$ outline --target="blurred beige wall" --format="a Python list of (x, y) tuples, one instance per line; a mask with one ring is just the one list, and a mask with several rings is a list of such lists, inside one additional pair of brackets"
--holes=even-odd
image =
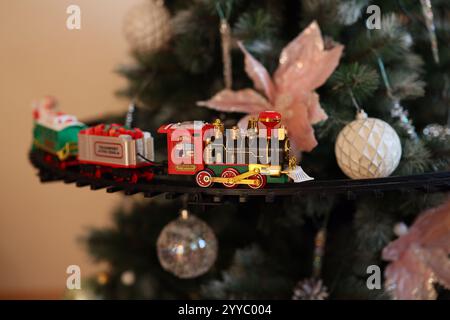
[[(94, 191), (60, 183), (40, 184), (35, 171), (28, 162), (27, 154), (31, 141), (31, 100), (50, 94), (58, 97), (62, 111), (75, 114), (82, 119), (98, 116), (106, 112), (117, 112), (126, 108), (127, 102), (114, 97), (114, 91), (124, 85), (125, 81), (112, 72), (118, 64), (129, 61), (128, 48), (122, 33), (122, 19), (128, 8), (143, 0), (1, 0), (0, 6), (0, 112), (2, 123), (0, 127), (1, 154), (0, 213), (0, 297), (28, 295), (39, 296), (46, 292), (64, 291), (66, 277), (65, 270), (70, 263), (80, 265), (83, 276), (97, 270), (83, 248), (77, 241), (77, 237), (83, 235), (87, 226), (104, 226), (110, 223), (111, 209), (120, 202), (120, 196), (108, 195), (104, 190)], [(66, 30), (66, 9), (71, 3), (81, 6), (81, 30)]]

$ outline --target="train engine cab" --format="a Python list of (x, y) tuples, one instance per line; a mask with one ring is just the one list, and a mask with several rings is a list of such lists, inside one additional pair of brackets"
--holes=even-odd
[(168, 174), (195, 175), (195, 182), (201, 187), (209, 187), (215, 183), (219, 183), (228, 188), (233, 188), (239, 185), (245, 185), (256, 190), (262, 188), (268, 183), (285, 183), (289, 181), (300, 182), (312, 179), (296, 164), (296, 160), (289, 155), (289, 141), (286, 128), (280, 124), (281, 116), (278, 112), (270, 111), (261, 112), (258, 119), (250, 119), (246, 130), (235, 127), (226, 130), (221, 121), (217, 119), (213, 124), (197, 121), (164, 125), (159, 128), (158, 132), (167, 134)]
[(205, 168), (205, 163), (203, 160), (203, 150), (206, 144), (204, 137), (206, 133), (214, 128), (214, 126), (208, 123), (201, 121), (190, 121), (188, 122), (164, 125), (158, 129), (158, 133), (163, 133), (167, 135), (168, 168), (168, 174), (181, 175), (194, 175)]

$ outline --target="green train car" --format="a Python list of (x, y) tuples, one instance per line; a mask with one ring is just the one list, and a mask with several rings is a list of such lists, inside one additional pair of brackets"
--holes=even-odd
[(34, 139), (33, 148), (42, 150), (56, 156), (60, 161), (64, 161), (71, 157), (76, 157), (78, 153), (78, 135), (79, 131), (86, 128), (87, 126), (75, 120), (70, 121), (66, 119), (66, 122), (58, 123), (57, 119), (52, 123), (44, 123), (37, 121), (35, 121), (33, 135)]

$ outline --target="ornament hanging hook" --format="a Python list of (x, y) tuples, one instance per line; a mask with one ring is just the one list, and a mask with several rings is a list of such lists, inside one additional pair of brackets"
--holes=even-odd
[(388, 97), (395, 101), (396, 101), (400, 100), (394, 96), (392, 92), (392, 87), (391, 87), (383, 61), (379, 55), (377, 54), (375, 50), (373, 50), (375, 57), (376, 55), (377, 60), (378, 68), (379, 66), (381, 77), (382, 75), (383, 82), (385, 86)]
[(225, 87), (228, 89), (232, 89), (232, 70), (231, 47), (232, 38), (231, 35), (231, 29), (228, 21), (231, 11), (231, 2), (227, 3), (226, 12), (224, 12), (221, 4), (217, 1), (216, 7), (220, 20), (220, 24), (219, 29), (221, 36), (222, 57), (223, 65), (223, 75)]
[(186, 220), (188, 219), (189, 215), (189, 213), (187, 209), (182, 209), (180, 213), (181, 219)]
[(125, 119), (124, 126), (128, 128), (131, 128), (135, 119), (136, 107), (136, 100), (137, 102), (139, 96), (149, 84), (153, 77), (153, 73), (148, 76), (148, 78), (143, 82), (142, 82), (138, 89), (131, 100), (129, 104)]
[(439, 55), (438, 44), (434, 19), (432, 8), (431, 0), (420, 0), (420, 1), (422, 8), (422, 12), (425, 20), (425, 24), (429, 34), (431, 46), (431, 48), (434, 60), (436, 64), (439, 64), (440, 60), (439, 59)]
[(189, 195), (186, 194), (182, 195), (181, 200), (182, 204), (181, 205), (180, 215), (182, 219), (187, 219), (189, 211), (188, 208), (188, 196)]
[(356, 109), (357, 113), (361, 113), (361, 111), (363, 111), (359, 105), (357, 101), (351, 88), (349, 88), (348, 91), (351, 98), (352, 102)]
[(405, 130), (408, 134), (413, 140), (417, 140), (418, 137), (412, 122), (408, 117), (408, 112), (400, 104), (400, 99), (394, 95), (385, 67), (384, 63), (380, 55), (379, 56), (375, 50), (372, 51), (376, 57), (380, 72), (386, 89), (387, 95), (393, 102), (393, 106), (391, 110), (391, 116), (394, 118), (398, 118), (400, 124)]

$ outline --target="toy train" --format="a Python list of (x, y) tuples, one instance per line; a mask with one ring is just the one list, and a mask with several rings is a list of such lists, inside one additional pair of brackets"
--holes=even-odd
[(258, 120), (254, 119), (249, 120), (247, 129), (234, 128), (226, 129), (220, 120), (210, 123), (195, 121), (163, 125), (158, 129), (158, 133), (166, 134), (167, 142), (167, 162), (155, 161), (154, 142), (150, 132), (142, 131), (138, 128), (129, 128), (116, 124), (105, 124), (89, 127), (78, 121), (76, 117), (57, 112), (55, 100), (46, 98), (34, 107), (34, 138), (33, 149), (45, 152), (45, 161), (64, 169), (76, 167), (84, 175), (97, 178), (106, 178), (133, 183), (152, 182), (157, 171), (170, 175), (192, 175), (197, 185), (205, 188), (217, 183), (229, 188), (233, 188), (239, 185), (246, 185), (253, 189), (263, 188), (268, 183), (304, 182), (312, 179), (296, 163), (296, 159), (290, 156), (290, 147), (286, 129), (280, 124), (281, 116), (278, 112), (268, 111), (260, 113)]

